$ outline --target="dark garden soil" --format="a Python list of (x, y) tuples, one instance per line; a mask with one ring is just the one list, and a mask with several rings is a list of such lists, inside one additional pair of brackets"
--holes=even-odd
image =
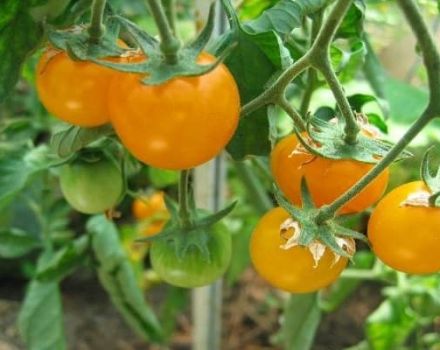
[[(156, 347), (150, 346), (141, 340), (129, 329), (110, 303), (105, 293), (95, 279), (75, 276), (63, 284), (63, 298), (67, 336), (70, 350), (160, 350)], [(227, 350), (248, 350), (281, 349), (270, 344), (279, 329), (280, 310), (275, 307), (284, 296), (277, 293), (256, 276), (252, 270), (247, 270), (238, 285), (230, 289), (225, 289), (223, 312), (223, 324), (222, 349)], [(363, 324), (366, 317), (381, 301), (378, 286), (365, 284), (337, 311), (324, 317), (319, 330), (313, 350), (339, 350), (359, 342), (363, 337)], [(0, 350), (22, 350), (26, 349), (20, 340), (16, 326), (16, 320), (25, 286), (22, 281), (5, 280), (3, 277), (0, 281)], [(191, 339), (191, 326), (190, 317), (187, 313), (178, 316), (178, 326), (169, 349), (176, 350), (190, 349)], [(160, 289), (154, 289), (150, 291), (159, 295)], [(267, 301), (273, 300), (272, 304)]]

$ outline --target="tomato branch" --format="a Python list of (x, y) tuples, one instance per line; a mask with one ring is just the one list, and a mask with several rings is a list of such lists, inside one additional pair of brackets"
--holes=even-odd
[(434, 38), (416, 3), (412, 0), (398, 0), (397, 2), (403, 12), (417, 39), (420, 48), (423, 54), (424, 63), (427, 71), (430, 96), (430, 101), (427, 109), (430, 114), (438, 116), (440, 115), (440, 57), (438, 47)]
[(407, 20), (415, 34), (423, 57), (429, 80), (430, 100), (426, 109), (422, 115), (405, 134), (402, 138), (378, 164), (373, 168), (357, 183), (345, 193), (329, 205), (321, 207), (315, 219), (319, 222), (324, 222), (334, 217), (337, 211), (346, 203), (361, 191), (395, 160), (400, 154), (411, 142), (426, 126), (431, 120), (440, 116), (440, 53), (433, 37), (419, 9), (413, 0), (398, 0), (398, 3), (405, 15)]
[(171, 25), (168, 19), (161, 1), (159, 0), (147, 0), (149, 7), (159, 31), (161, 43), (160, 47), (163, 54), (167, 63), (173, 64), (177, 63), (178, 58), (177, 54), (180, 48), (180, 43), (178, 39), (173, 35), (173, 30)]
[(88, 29), (89, 37), (90, 42), (97, 44), (103, 36), (105, 31), (105, 27), (103, 23), (104, 13), (105, 8), (106, 4), (106, 0), (94, 0), (92, 6), (92, 10), (91, 21), (90, 25)]
[(360, 130), (354, 114), (348, 101), (345, 95), (342, 87), (331, 65), (330, 54), (330, 46), (339, 27), (348, 10), (352, 3), (352, 0), (339, 0), (336, 4), (321, 29), (310, 51), (310, 57), (311, 65), (322, 73), (330, 88), (338, 104), (340, 110), (345, 120), (345, 141), (349, 144), (356, 144), (357, 136)]
[(306, 130), (306, 126), (301, 116), (292, 106), (285, 96), (283, 95), (276, 103), (286, 112), (293, 121), (295, 125), (295, 127), (302, 131)]
[[(307, 74), (307, 78), (306, 89), (303, 95), (300, 108), (300, 114), (305, 116), (308, 112), (311, 100), (316, 87), (317, 73), (315, 69), (309, 67)], [(314, 16), (311, 31), (309, 47), (312, 47), (314, 42), (316, 39), (322, 25), (323, 17), (323, 13), (324, 12), (320, 11)]]
[(168, 21), (169, 24), (172, 31), (175, 36), (177, 35), (176, 26), (176, 9), (175, 0), (162, 0), (163, 5), (166, 17), (167, 17)]
[[(290, 83), (294, 79), (305, 70), (312, 66), (327, 73), (327, 68), (332, 69), (330, 65), (329, 50), (335, 34), (341, 23), (352, 2), (351, 0), (339, 0), (333, 8), (317, 35), (316, 39), (309, 51), (305, 54), (290, 67), (283, 72), (280, 76), (266, 91), (243, 107), (241, 113), (244, 116), (268, 104), (276, 104), (284, 101), (285, 90)], [(349, 143), (354, 143), (359, 129), (354, 115), (345, 96), (337, 78), (334, 79), (333, 75), (325, 74), (329, 79), (329, 84), (337, 100), (346, 121), (346, 141)], [(282, 107), (286, 107), (285, 103)]]

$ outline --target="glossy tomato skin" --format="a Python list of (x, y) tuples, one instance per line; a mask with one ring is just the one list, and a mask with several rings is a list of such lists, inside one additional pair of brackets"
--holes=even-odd
[[(121, 141), (133, 155), (143, 162), (152, 166), (164, 169), (188, 169), (204, 163), (219, 154), (233, 136), (238, 124), (240, 108), (240, 102), (238, 90), (233, 77), (224, 65), (220, 65), (210, 73), (196, 77), (185, 77), (175, 78), (161, 85), (144, 85), (141, 81), (141, 76), (134, 74), (127, 74), (112, 81), (109, 93), (109, 109), (111, 121)], [(200, 64), (212, 63), (215, 58), (207, 54), (202, 54), (199, 60)]]
[(51, 114), (64, 121), (71, 124), (83, 127), (94, 127), (109, 123), (109, 116), (107, 102), (108, 87), (111, 79), (117, 72), (109, 68), (103, 67), (91, 62), (83, 61), (74, 61), (64, 52), (49, 48), (43, 54), (37, 66), (36, 83), (38, 94), (42, 103)]
[(212, 227), (212, 231), (208, 235), (208, 241), (207, 245), (210, 257), (208, 261), (198, 248), (191, 246), (186, 253), (183, 258), (179, 259), (176, 255), (175, 250), (175, 246), (168, 241), (154, 241), (151, 246), (150, 254), (152, 267), (163, 280), (169, 284), (185, 288), (193, 288), (211, 284), (224, 274), (230, 262), (231, 256), (231, 236), (222, 223), (217, 223)]
[(440, 271), (440, 208), (418, 207), (402, 205), (410, 194), (428, 190), (422, 181), (416, 181), (399, 186), (385, 196), (378, 204), (371, 215), (368, 226), (368, 235), (373, 251), (384, 263), (397, 270), (413, 274), (428, 274)]
[(335, 259), (334, 253), (327, 249), (316, 267), (311, 252), (306, 248), (297, 246), (286, 250), (279, 247), (285, 242), (280, 235), (280, 225), (291, 216), (281, 207), (277, 207), (266, 213), (260, 220), (253, 232), (250, 244), (250, 253), (252, 262), (258, 274), (274, 287), (293, 293), (306, 293), (315, 291), (325, 287), (335, 281), (347, 265), (348, 259), (342, 256), (338, 262), (334, 263)]
[[(375, 165), (352, 160), (336, 160), (313, 156), (307, 153), (292, 153), (298, 144), (297, 135), (289, 135), (276, 145), (271, 154), (271, 170), (276, 183), (290, 201), (297, 206), (301, 205), (300, 185), (302, 177), (305, 177), (315, 205), (319, 207), (332, 202), (349, 189), (367, 173)], [(357, 213), (366, 209), (380, 199), (386, 189), (389, 178), (389, 172), (387, 168), (370, 184), (340, 210), (339, 214)]]
[(70, 164), (63, 166), (60, 172), (60, 180), (61, 190), (67, 202), (76, 210), (82, 213), (89, 214), (97, 214), (113, 208), (118, 202), (122, 194), (124, 186), (123, 178), (119, 169), (112, 161), (105, 159), (93, 162), (90, 162), (82, 160), (78, 160)]

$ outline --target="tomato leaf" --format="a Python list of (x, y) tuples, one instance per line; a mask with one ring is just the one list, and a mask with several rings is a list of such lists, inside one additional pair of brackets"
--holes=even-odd
[(402, 298), (395, 298), (391, 297), (382, 303), (377, 310), (368, 317), (366, 324), (366, 335), (371, 348), (375, 350), (381, 350), (396, 349), (403, 345), (406, 339), (417, 326), (417, 320), (418, 316), (409, 308), (406, 299)]
[[(63, 326), (61, 297), (58, 284), (54, 282), (41, 282), (37, 280), (32, 280), (27, 290), (25, 298), (21, 308), (18, 321), (19, 331), (29, 350), (52, 349), (62, 350), (66, 349), (66, 343)], [(45, 252), (39, 259), (38, 266), (44, 263), (51, 257), (51, 253)]]
[(90, 128), (83, 128), (76, 126), (71, 126), (64, 130), (58, 132), (53, 135), (51, 139), (51, 148), (62, 158), (66, 158), (87, 146), (91, 143), (100, 139), (103, 137), (108, 136), (113, 134), (113, 130), (110, 124), (98, 127)]
[(144, 339), (159, 342), (162, 340), (163, 336), (161, 327), (153, 310), (145, 300), (142, 291), (138, 286), (134, 270), (130, 263), (128, 258), (121, 245), (116, 226), (110, 221), (103, 216), (95, 216), (90, 219), (87, 224), (87, 228), (92, 238), (92, 247), (99, 266), (97, 271), (101, 283), (109, 295), (114, 305), (127, 321)]
[[(273, 31), (255, 33), (249, 31), (239, 23), (238, 19), (229, 1), (223, 0), (223, 5), (228, 14), (232, 30), (221, 38), (213, 48), (213, 52), (220, 52), (232, 42), (239, 43), (225, 61), (226, 64), (236, 80), (240, 93), (242, 104), (246, 104), (264, 91), (264, 86), (279, 69), (284, 68), (292, 62), (289, 51), (284, 46), (279, 36)], [(241, 118), (238, 128), (232, 140), (226, 148), (234, 159), (240, 160), (249, 155), (266, 155), (270, 152), (269, 125), (267, 108), (265, 107), (247, 116)]]
[(48, 153), (48, 148), (45, 146), (41, 146), (31, 150), (20, 152), (14, 152), (5, 156), (5, 157), (0, 158), (0, 208), (2, 208), (8, 204), (9, 204), (12, 199), (25, 188), (32, 176), (41, 170), (46, 169), (49, 164), (47, 157)]
[(348, 11), (336, 34), (336, 38), (352, 39), (357, 38), (361, 38), (363, 32), (363, 28), (366, 8), (365, 1), (363, 0), (355, 0)]
[(43, 30), (41, 24), (35, 22), (29, 13), (29, 10), (35, 1), (2, 0), (0, 4), (0, 78), (0, 104), (6, 98), (13, 89), (20, 75), (21, 68), (24, 61), (31, 52), (37, 47), (41, 40), (43, 35)]
[(83, 264), (89, 247), (89, 236), (83, 236), (66, 245), (53, 255), (50, 260), (40, 266), (38, 270), (36, 278), (41, 281), (56, 281), (64, 278), (75, 270), (79, 266)]
[(148, 176), (154, 188), (160, 189), (169, 186), (177, 184), (179, 179), (179, 172), (177, 171), (160, 169), (151, 167), (149, 167), (148, 170)]
[(308, 350), (311, 348), (317, 329), (321, 320), (321, 312), (318, 303), (318, 295), (314, 292), (313, 294), (293, 295), (290, 297), (284, 310), (284, 321), (282, 326), (281, 335), (285, 349), (293, 350), (297, 349)]
[(281, 0), (272, 7), (263, 12), (260, 17), (245, 24), (245, 28), (253, 32), (268, 32), (273, 30), (277, 32), (278, 34), (283, 35), (289, 34), (293, 29), (301, 27), (304, 19), (308, 15), (317, 11), (331, 3), (331, 0), (298, 0), (294, 1), (290, 0)]
[(15, 258), (20, 257), (39, 247), (40, 243), (38, 239), (34, 237), (19, 229), (12, 228), (8, 230), (0, 230), (0, 257), (5, 258)]

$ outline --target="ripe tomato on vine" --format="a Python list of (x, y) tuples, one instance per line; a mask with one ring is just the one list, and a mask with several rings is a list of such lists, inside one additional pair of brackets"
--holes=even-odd
[[(344, 160), (335, 160), (313, 155), (305, 151), (296, 151), (299, 143), (295, 134), (283, 138), (275, 147), (270, 156), (271, 170), (276, 183), (291, 202), (297, 206), (301, 206), (301, 178), (305, 178), (315, 204), (318, 208), (332, 202), (358, 182), (374, 165), (350, 159)], [(366, 187), (340, 209), (339, 214), (357, 213), (366, 209), (380, 199), (387, 187), (390, 172), (386, 169)]]
[[(198, 77), (178, 77), (159, 85), (144, 85), (139, 74), (125, 74), (112, 81), (108, 95), (110, 119), (121, 141), (134, 156), (146, 164), (163, 169), (188, 169), (206, 162), (219, 154), (233, 136), (238, 124), (240, 109), (240, 97), (234, 78), (222, 63), (212, 71)], [(198, 61), (199, 64), (209, 64), (214, 62), (215, 58), (207, 53), (202, 53)]]
[(416, 181), (399, 186), (384, 197), (378, 204), (371, 215), (368, 226), (368, 236), (374, 253), (386, 264), (397, 270), (414, 274), (423, 274), (434, 273), (440, 270), (440, 208), (427, 206), (427, 203), (412, 204), (411, 199), (418, 196), (422, 196), (422, 200), (429, 196), (430, 191), (422, 181)]
[[(290, 229), (288, 233), (289, 237), (282, 236), (280, 230), (281, 226), (290, 216), (286, 210), (280, 207), (277, 207), (269, 211), (262, 217), (254, 230), (251, 238), (250, 247), (251, 260), (257, 272), (274, 287), (293, 293), (306, 293), (318, 290), (327, 286), (336, 280), (347, 265), (348, 261), (346, 257), (337, 257), (329, 248), (325, 248), (325, 251), (319, 261), (315, 261), (313, 256), (308, 247), (297, 246), (286, 249), (281, 247), (293, 233)], [(348, 238), (347, 244), (354, 250), (354, 241)]]

